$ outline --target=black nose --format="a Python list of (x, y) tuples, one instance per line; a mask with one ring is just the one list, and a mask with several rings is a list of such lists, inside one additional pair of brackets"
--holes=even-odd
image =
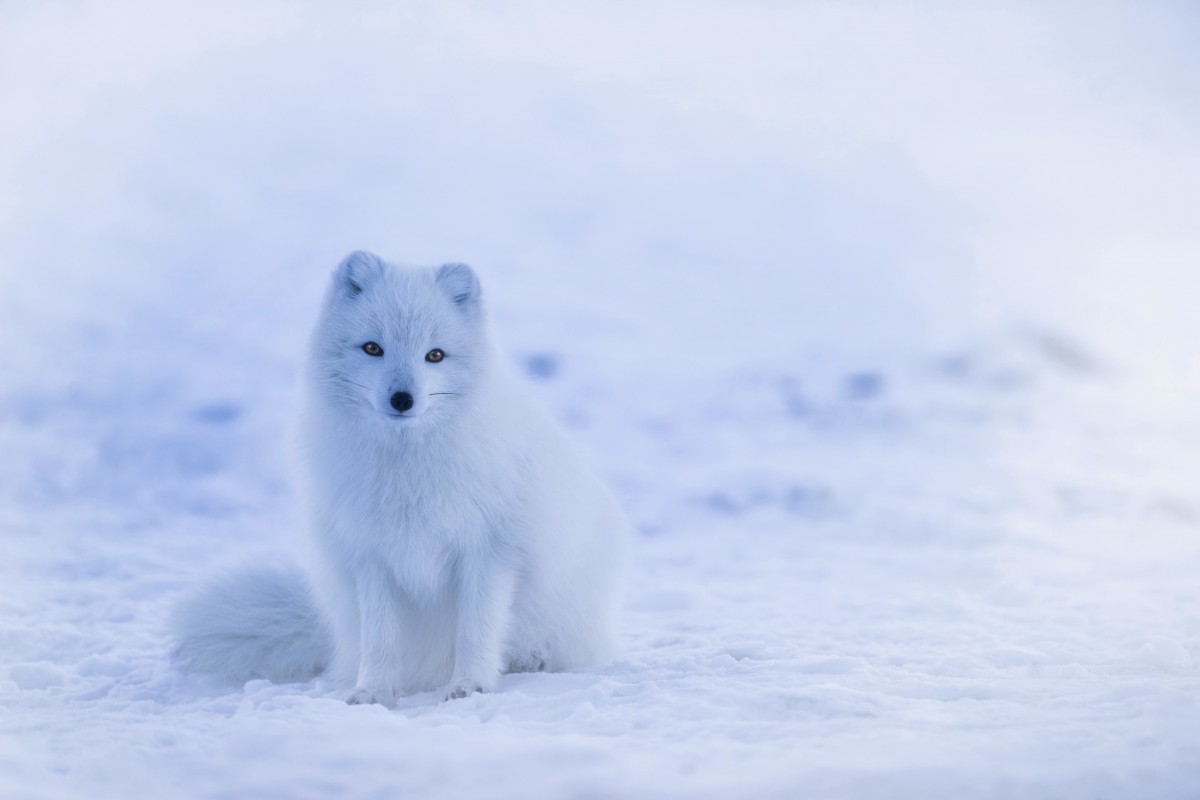
[(393, 408), (399, 412), (404, 412), (412, 408), (414, 404), (414, 400), (411, 394), (404, 392), (396, 392), (390, 399), (390, 403)]

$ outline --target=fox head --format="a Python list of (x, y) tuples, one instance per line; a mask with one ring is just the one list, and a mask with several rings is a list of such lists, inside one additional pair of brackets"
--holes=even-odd
[(473, 271), (465, 264), (448, 264), (433, 268), (404, 268), (390, 265), (373, 254), (358, 250), (344, 259), (334, 272), (314, 340), (314, 375), (324, 396), (338, 401), (350, 413), (364, 413), (396, 427), (417, 424), (450, 414), (469, 401), (487, 363), (483, 313), (479, 283)]

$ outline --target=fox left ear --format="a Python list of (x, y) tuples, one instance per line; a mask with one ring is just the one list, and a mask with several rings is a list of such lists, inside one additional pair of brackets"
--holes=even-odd
[(480, 287), (479, 282), (473, 270), (465, 264), (444, 264), (437, 269), (435, 277), (436, 283), (449, 294), (455, 304), (464, 307), (472, 307), (478, 305), (480, 297)]

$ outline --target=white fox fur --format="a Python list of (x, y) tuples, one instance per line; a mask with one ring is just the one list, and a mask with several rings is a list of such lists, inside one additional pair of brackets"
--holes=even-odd
[(556, 424), (531, 398), (494, 350), (486, 326), (478, 279), (465, 264), (418, 270), (395, 267), (366, 252), (350, 255), (336, 270), (312, 340), (301, 424), (314, 543), (313, 597), (299, 574), (264, 569), (231, 577), (184, 603), (175, 615), (183, 664), (236, 682), (259, 676), (277, 681), (306, 679), (327, 668), (350, 702), (394, 703), (396, 696), (440, 687), (449, 698), (492, 689), (503, 671), (563, 670), (595, 663), (614, 651), (618, 579), (627, 526), (612, 496), (584, 467)]

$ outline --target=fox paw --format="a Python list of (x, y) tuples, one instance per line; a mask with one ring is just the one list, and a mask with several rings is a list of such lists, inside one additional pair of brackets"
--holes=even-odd
[(544, 659), (535, 654), (528, 654), (524, 656), (515, 658), (510, 662), (506, 672), (517, 673), (542, 672), (546, 670), (546, 663)]
[(464, 698), (470, 696), (471, 694), (484, 692), (484, 688), (478, 682), (467, 680), (462, 681), (454, 681), (448, 688), (444, 696), (445, 701)]
[(394, 699), (390, 697), (385, 697), (383, 692), (376, 693), (362, 688), (356, 688), (344, 701), (350, 705), (362, 705), (379, 704), (390, 708), (394, 703)]

